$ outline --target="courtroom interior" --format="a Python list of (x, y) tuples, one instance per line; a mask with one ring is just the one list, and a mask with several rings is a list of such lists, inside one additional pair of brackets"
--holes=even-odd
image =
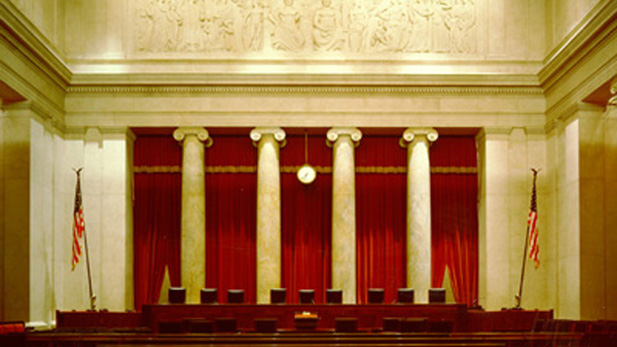
[[(272, 343), (316, 343), (323, 332), (421, 332), (476, 333), (556, 329), (579, 342), (594, 329), (617, 335), (617, 52), (617, 0), (0, 0), (0, 322), (19, 323), (32, 346), (62, 344), (52, 336), (33, 333), (100, 328), (131, 330), (133, 334), (244, 331), (302, 331), (303, 335), (276, 335)], [(454, 343), (512, 345), (505, 335), (478, 342), (475, 335), (448, 335)], [(229, 344), (228, 335), (213, 334), (209, 343)], [(554, 335), (520, 335), (555, 342)]]

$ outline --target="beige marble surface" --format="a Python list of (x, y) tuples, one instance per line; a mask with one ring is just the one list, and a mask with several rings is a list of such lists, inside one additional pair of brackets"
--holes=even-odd
[(255, 128), (250, 132), (250, 137), (256, 144), (258, 149), (257, 174), (257, 303), (270, 303), (270, 290), (274, 288), (280, 288), (281, 284), (281, 205), (280, 161), (279, 152), (280, 142), (284, 143), (285, 133), (281, 128)]
[(356, 285), (357, 281), (356, 270), (356, 231), (355, 186), (355, 147), (362, 137), (362, 133), (357, 128), (331, 128), (327, 134), (327, 139), (332, 145), (333, 150), (332, 197), (332, 289), (343, 289), (343, 303), (356, 303)]
[(174, 133), (174, 138), (183, 143), (182, 174), (182, 205), (181, 228), (181, 278), (182, 286), (186, 288), (186, 303), (200, 303), (200, 290), (205, 287), (205, 211), (205, 171), (204, 142), (210, 138), (208, 132), (202, 128), (178, 128)]
[(403, 133), (402, 142), (408, 146), (407, 159), (407, 270), (407, 287), (414, 288), (417, 303), (428, 303), (428, 290), (431, 286), (431, 207), (429, 150), (430, 143), (436, 141), (439, 135), (433, 128), (409, 128)]
[[(495, 310), (511, 305), (515, 294), (510, 291), (509, 276), (503, 276), (510, 273), (508, 250), (508, 199), (507, 195), (508, 179), (508, 142), (510, 129), (484, 129), (478, 137), (480, 198), (479, 212), (479, 300), (481, 305), (488, 310)], [(497, 281), (493, 279), (501, 278)]]
[(30, 149), (31, 111), (22, 109), (4, 109), (2, 121), (2, 142), (3, 152), (2, 161), (4, 176), (3, 186), (4, 192), (2, 197), (4, 208), (2, 212), (3, 234), (3, 248), (1, 254), (3, 258), (3, 277), (1, 283), (4, 302), (3, 320), (28, 320), (30, 316), (30, 256)]

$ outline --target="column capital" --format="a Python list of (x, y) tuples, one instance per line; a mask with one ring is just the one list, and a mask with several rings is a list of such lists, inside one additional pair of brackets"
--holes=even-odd
[(250, 135), (251, 140), (255, 143), (259, 142), (263, 137), (265, 135), (272, 135), (277, 142), (282, 142), (286, 139), (286, 134), (284, 130), (278, 127), (259, 127), (251, 130)]
[(212, 145), (213, 141), (208, 132), (205, 128), (201, 127), (181, 127), (174, 130), (173, 136), (177, 141), (182, 142), (187, 136), (192, 135), (196, 136), (199, 141), (204, 142), (206, 147), (210, 147)]
[(335, 142), (342, 136), (349, 136), (353, 142), (357, 143), (361, 140), (362, 136), (362, 132), (358, 129), (353, 127), (336, 127), (330, 129), (327, 133), (327, 140), (330, 144)]
[(429, 142), (433, 142), (438, 139), (438, 135), (437, 131), (433, 128), (407, 128), (404, 132), (400, 141), (401, 147), (405, 147), (408, 145), (405, 143), (412, 143), (416, 138), (425, 137)]
[(605, 113), (604, 114), (605, 118), (610, 119), (617, 119), (617, 77), (615, 77), (611, 83), (610, 92), (612, 96), (611, 97), (608, 101), (606, 107)]
[(617, 76), (615, 77), (614, 77), (612, 82), (611, 83), (610, 92), (612, 96), (611, 97), (608, 101), (607, 104), (607, 106), (616, 106), (617, 108)]

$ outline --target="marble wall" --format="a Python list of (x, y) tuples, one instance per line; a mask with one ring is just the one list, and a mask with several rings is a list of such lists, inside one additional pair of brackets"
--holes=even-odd
[(576, 25), (580, 23), (587, 14), (598, 4), (604, 2), (601, 0), (545, 0), (545, 12), (546, 16), (545, 20), (546, 26), (545, 30), (546, 34), (546, 45), (547, 53), (551, 51), (558, 46), (563, 39), (569, 34)]
[(552, 177), (555, 191), (554, 205), (556, 229), (551, 245), (557, 245), (552, 252), (558, 270), (554, 273), (555, 286), (554, 294), (558, 316), (566, 318), (597, 319), (614, 319), (616, 311), (615, 302), (612, 298), (617, 292), (612, 269), (617, 265), (616, 258), (610, 255), (610, 251), (615, 245), (614, 231), (617, 224), (615, 218), (610, 212), (614, 207), (614, 178), (616, 173), (614, 163), (615, 143), (611, 134), (613, 123), (609, 118), (603, 118), (604, 109), (593, 105), (579, 104), (573, 113), (568, 116), (551, 131), (548, 144), (551, 154)]
[(29, 316), (30, 310), (29, 296), (23, 293), (29, 293), (30, 285), (30, 231), (30, 169), (29, 165), (30, 157), (30, 110), (26, 108), (5, 108), (2, 117), (2, 136), (3, 194), (2, 198), (3, 202), (2, 218), (3, 228), (3, 248), (1, 254), (3, 261), (3, 277), (1, 282), (4, 304), (2, 320), (19, 320)]
[[(497, 310), (503, 307), (514, 307), (516, 303), (515, 298), (519, 288), (526, 229), (526, 223), (530, 205), (532, 174), (529, 168), (533, 167), (542, 170), (537, 183), (538, 221), (541, 266), (536, 269), (531, 261), (527, 260), (522, 299), (522, 307), (546, 309), (554, 308), (554, 304), (547, 291), (550, 281), (548, 276), (554, 269), (554, 264), (543, 251), (551, 248), (546, 246), (554, 231), (549, 221), (551, 214), (549, 210), (551, 199), (550, 191), (546, 189), (551, 179), (543, 177), (549, 173), (546, 160), (544, 136), (523, 128), (486, 128), (478, 136), (480, 194), (479, 217), (479, 300), (486, 309)], [(499, 281), (492, 280), (500, 277)]]
[(35, 326), (46, 326), (54, 321), (56, 309), (87, 309), (90, 305), (84, 256), (75, 271), (71, 271), (72, 217), (75, 189), (75, 175), (72, 168), (84, 167), (82, 188), (95, 294), (99, 297), (98, 307), (113, 310), (123, 310), (132, 306), (132, 191), (129, 165), (132, 161), (132, 136), (124, 130), (117, 132), (106, 132), (98, 137), (95, 130), (85, 134), (85, 142), (81, 135), (61, 134), (36, 108), (25, 103), (7, 107), (2, 114), (2, 239), (2, 320), (26, 320)]

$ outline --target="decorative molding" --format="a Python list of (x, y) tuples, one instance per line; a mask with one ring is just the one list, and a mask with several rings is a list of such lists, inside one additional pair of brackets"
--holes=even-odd
[(547, 55), (544, 66), (538, 75), (542, 86), (546, 90), (550, 89), (561, 78), (568, 73), (572, 66), (576, 65), (586, 56), (588, 52), (593, 50), (603, 37), (612, 34), (610, 28), (616, 27), (617, 11), (617, 2), (612, 0), (598, 1), (598, 3), (561, 42), (554, 50)]
[(542, 96), (544, 91), (539, 87), (507, 87), (445, 86), (441, 87), (437, 86), (424, 87), (420, 86), (415, 87), (381, 86), (256, 86), (246, 86), (239, 85), (235, 86), (72, 86), (67, 89), (69, 94), (151, 94), (155, 93), (164, 94), (193, 94), (197, 93), (212, 94), (280, 93), (287, 94), (295, 93), (320, 94), (346, 93), (367, 94), (381, 93), (385, 94), (434, 95), (501, 95), (533, 95)]
[(617, 1), (604, 0), (598, 2), (594, 8), (586, 15), (554, 51), (549, 54), (544, 67), (538, 75), (542, 87), (545, 91), (547, 102), (547, 108), (546, 112), (547, 120), (546, 129), (550, 130), (554, 128), (553, 120), (570, 111), (574, 104), (578, 103), (607, 81), (607, 76), (614, 76), (617, 72), (617, 59), (615, 59), (615, 48), (617, 44)]
[(562, 108), (560, 113), (551, 118), (546, 122), (545, 131), (547, 134), (554, 130), (557, 126), (569, 123), (571, 120), (585, 115), (585, 113), (591, 113), (595, 116), (599, 116), (603, 113), (604, 109), (599, 106), (583, 102), (579, 102), (572, 104), (566, 108)]
[(23, 54), (34, 63), (61, 88), (65, 89), (69, 82), (72, 76), (71, 72), (69, 68), (57, 53), (57, 49), (50, 44), (45, 37), (21, 12), (11, 1), (0, 1), (0, 26), (3, 36), (11, 42)]

